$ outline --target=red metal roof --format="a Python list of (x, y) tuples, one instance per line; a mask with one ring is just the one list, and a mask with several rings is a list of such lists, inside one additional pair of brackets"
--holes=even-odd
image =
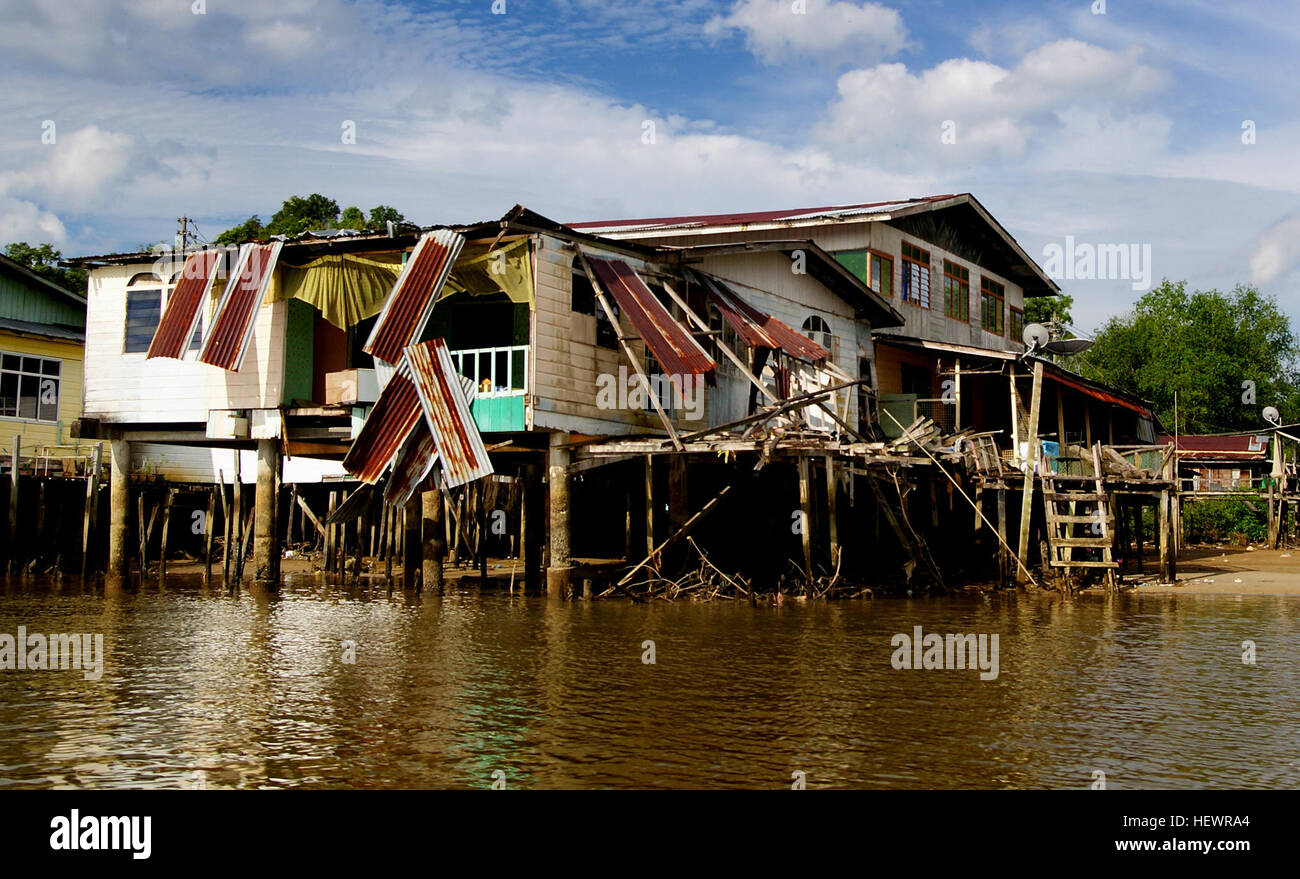
[(233, 371), (239, 370), (253, 332), (256, 316), (265, 296), (282, 247), (282, 241), (269, 244), (245, 244), (214, 314), (199, 357), (199, 361)]
[(421, 420), (421, 406), (418, 393), (407, 369), (403, 366), (389, 379), (343, 461), (344, 468), (366, 484), (374, 484), (378, 481), (409, 435)]
[(722, 281), (708, 276), (702, 276), (713, 293), (713, 300), (723, 318), (738, 333), (748, 346), (779, 349), (796, 358), (813, 363), (825, 361), (829, 356), (829, 352), (814, 341), (781, 321), (750, 306)]
[(571, 229), (612, 229), (624, 227), (664, 227), (685, 226), (704, 227), (767, 223), (849, 214), (878, 212), (891, 207), (908, 206), (945, 200), (960, 195), (955, 193), (917, 198), (877, 202), (792, 209), (705, 215), (690, 215), (650, 218), (579, 222), (565, 224)]
[(1099, 400), (1126, 408), (1149, 418), (1153, 413), (1148, 409), (1117, 395), (1090, 386), (1062, 375), (1059, 370), (1051, 370), (1046, 373), (1046, 377)]
[(417, 390), (427, 426), (432, 434), (441, 459), (444, 479), (448, 487), (455, 487), (493, 473), (493, 467), (463, 391), (459, 375), (451, 359), (444, 341), (439, 338), (407, 347), (404, 356)]
[(674, 377), (692, 374), (708, 374), (714, 371), (716, 364), (685, 328), (676, 321), (629, 265), (623, 261), (589, 257), (587, 261), (596, 277), (591, 279), (612, 295), (622, 312), (630, 319), (639, 336), (650, 350), (664, 373)]
[(186, 259), (180, 274), (180, 279), (168, 299), (167, 304), (147, 353), (147, 358), (163, 357), (182, 358), (199, 320), (202, 305), (206, 300), (216, 275), (216, 268), (222, 256), (220, 251), (212, 250), (193, 254)]
[(1178, 457), (1184, 460), (1196, 459), (1209, 460), (1262, 460), (1267, 457), (1269, 446), (1269, 435), (1244, 434), (1224, 436), (1162, 436), (1159, 440), (1161, 444), (1175, 443)]
[(445, 229), (426, 233), (416, 245), (401, 273), (363, 349), (367, 353), (392, 365), (399, 364), (404, 348), (418, 340), (426, 325), (437, 298), (465, 241), (463, 236)]
[(385, 499), (387, 503), (403, 506), (432, 469), (438, 457), (436, 444), (425, 422), (421, 418), (416, 424), (401, 447), (393, 463), (393, 472), (385, 489)]

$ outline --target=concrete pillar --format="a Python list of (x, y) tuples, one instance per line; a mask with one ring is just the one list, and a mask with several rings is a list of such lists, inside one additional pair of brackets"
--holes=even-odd
[(413, 493), (404, 508), (403, 566), (403, 589), (419, 589), (422, 570), (421, 517), (421, 499), (419, 493)]
[(422, 588), (441, 591), (443, 587), (443, 558), (445, 550), (445, 531), (443, 494), (441, 490), (435, 489), (423, 492), (422, 497), (422, 534), (423, 540), (422, 563)]
[(130, 444), (119, 436), (112, 439), (110, 446), (110, 508), (109, 547), (105, 583), (107, 588), (123, 588), (129, 584), (129, 556), (127, 546), (129, 503)]
[(278, 538), (276, 495), (280, 460), (277, 439), (262, 439), (257, 441), (257, 478), (255, 496), (254, 529), (254, 580), (258, 585), (277, 587), (279, 580), (281, 550)]
[(550, 562), (547, 572), (547, 592), (549, 597), (567, 599), (571, 593), (570, 516), (570, 487), (568, 469), (570, 459), (569, 434), (564, 431), (550, 432), (550, 445), (548, 455), (548, 473), (550, 504)]

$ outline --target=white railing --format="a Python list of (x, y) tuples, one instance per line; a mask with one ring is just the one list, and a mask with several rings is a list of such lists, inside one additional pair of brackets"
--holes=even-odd
[(478, 397), (491, 397), (521, 396), (528, 394), (527, 367), (528, 345), (454, 350), (449, 352), (459, 374), (473, 380), (478, 388)]

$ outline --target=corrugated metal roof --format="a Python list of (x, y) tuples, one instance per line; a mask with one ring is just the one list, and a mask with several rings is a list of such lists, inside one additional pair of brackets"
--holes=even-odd
[(266, 245), (246, 244), (241, 248), (239, 258), (224, 291), (204, 341), (198, 360), (233, 371), (239, 370), (253, 332), (257, 313), (263, 301), (282, 247), (281, 241)]
[(1269, 435), (1243, 435), (1211, 436), (1160, 436), (1158, 442), (1163, 445), (1176, 442), (1176, 453), (1181, 460), (1214, 460), (1218, 459), (1259, 460), (1266, 459), (1269, 446)]
[(420, 398), (407, 366), (402, 365), (385, 386), (343, 461), (344, 468), (366, 484), (373, 484), (377, 482), (421, 418)]
[(710, 373), (716, 368), (716, 364), (683, 325), (675, 320), (630, 266), (622, 261), (587, 256), (587, 261), (596, 277), (592, 279), (615, 299), (620, 309), (631, 321), (641, 339), (650, 350), (664, 373), (673, 376)]
[(386, 502), (399, 506), (405, 505), (420, 483), (428, 476), (438, 458), (437, 447), (425, 421), (419, 419), (394, 459), (392, 474), (385, 489), (384, 497)]
[(376, 358), (395, 365), (400, 361), (404, 348), (419, 339), (429, 318), (435, 302), (465, 241), (464, 236), (442, 228), (421, 237), (398, 278), (363, 349)]
[(441, 338), (406, 347), (404, 356), (418, 392), (426, 423), (436, 443), (446, 485), (455, 487), (493, 473), (493, 467), (463, 391), (459, 375)]
[(887, 212), (954, 198), (959, 194), (946, 194), (917, 198), (879, 202), (804, 208), (736, 213), (580, 222), (567, 224), (570, 228), (598, 233), (606, 231), (659, 230), (678, 228), (696, 228), (804, 221), (825, 218), (841, 218)]
[(188, 256), (180, 273), (180, 279), (168, 298), (166, 307), (147, 353), (147, 358), (163, 357), (182, 358), (198, 323), (202, 306), (209, 295), (222, 254), (218, 251), (210, 250), (192, 254)]
[(45, 324), (28, 321), (4, 318), (0, 318), (0, 329), (8, 330), (16, 333), (56, 339), (81, 342), (85, 342), (85, 331), (77, 327), (51, 324)]
[(798, 332), (783, 322), (747, 304), (724, 282), (706, 275), (701, 275), (713, 295), (713, 300), (723, 318), (741, 337), (751, 347), (764, 347), (781, 349), (791, 356), (812, 363), (824, 362), (830, 355), (828, 351), (811, 339)]

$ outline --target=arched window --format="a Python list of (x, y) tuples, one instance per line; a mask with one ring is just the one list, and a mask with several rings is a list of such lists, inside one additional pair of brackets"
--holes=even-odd
[(819, 315), (812, 315), (805, 320), (802, 325), (802, 330), (806, 336), (816, 342), (828, 351), (833, 353), (834, 337), (827, 321)]
[(164, 282), (151, 272), (141, 272), (132, 276), (127, 285), (123, 352), (129, 354), (147, 352), (160, 320)]

